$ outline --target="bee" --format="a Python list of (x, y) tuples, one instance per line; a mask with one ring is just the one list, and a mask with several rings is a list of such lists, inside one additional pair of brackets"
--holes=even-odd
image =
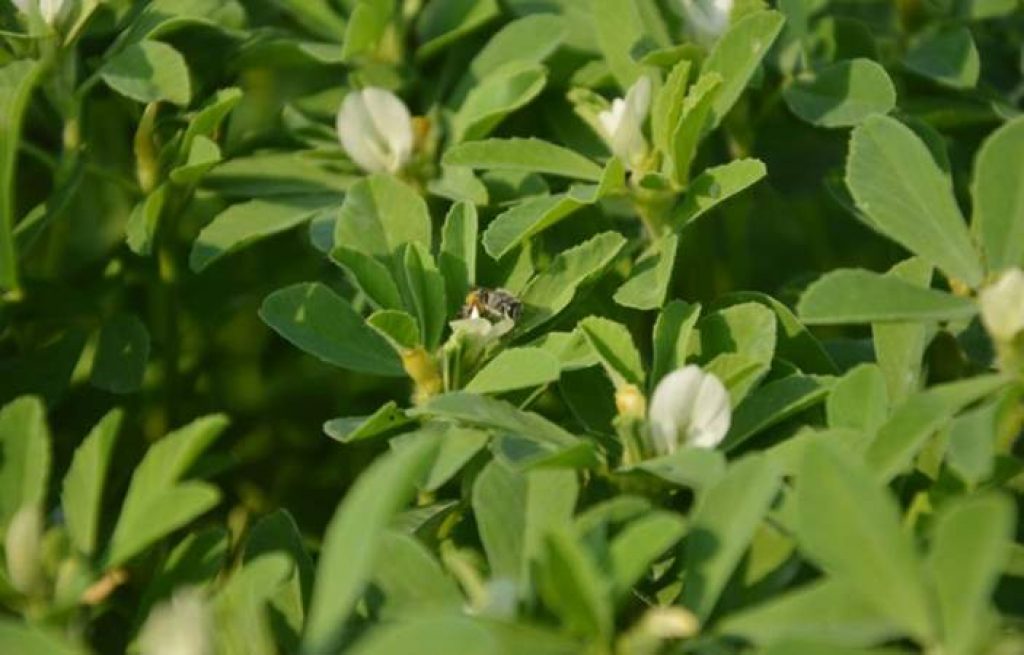
[(522, 314), (522, 303), (515, 295), (504, 289), (492, 289), (477, 287), (468, 294), (465, 304), (460, 312), (460, 318), (484, 318), (493, 322), (499, 322), (506, 319), (516, 322)]

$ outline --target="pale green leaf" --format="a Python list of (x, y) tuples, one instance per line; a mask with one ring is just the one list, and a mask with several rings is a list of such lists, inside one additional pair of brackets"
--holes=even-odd
[(343, 368), (378, 375), (400, 377), (405, 375), (401, 362), (385, 339), (365, 324), (362, 318), (348, 302), (321, 283), (307, 283), (282, 289), (267, 297), (259, 312), (264, 322), (286, 339), (301, 349), (326, 362)]
[(371, 579), (381, 540), (391, 520), (414, 496), (417, 484), (427, 472), (436, 453), (437, 442), (423, 441), (416, 446), (384, 455), (363, 472), (338, 507), (326, 530), (302, 644), (304, 653), (323, 654), (336, 652), (345, 635), (345, 623)]
[(5, 533), (11, 520), (18, 511), (25, 507), (32, 506), (44, 510), (51, 458), (50, 436), (45, 417), (45, 407), (39, 399), (34, 397), (21, 397), (0, 409), (0, 511), (0, 535)]
[(128, 98), (144, 104), (165, 101), (182, 106), (188, 105), (192, 96), (191, 84), (187, 62), (180, 52), (164, 42), (145, 40), (130, 45), (104, 64), (100, 72), (102, 79), (116, 92)]
[(942, 270), (945, 274), (976, 287), (982, 279), (982, 268), (948, 178), (938, 166), (927, 147), (912, 130), (893, 118), (875, 115), (868, 118), (853, 131), (847, 163), (846, 182), (859, 210), (868, 216), (876, 229)]
[(891, 80), (883, 67), (868, 59), (854, 59), (829, 65), (806, 78), (799, 78), (784, 91), (784, 98), (791, 111), (803, 120), (815, 125), (828, 128), (853, 126), (859, 124), (868, 116), (875, 114), (887, 114), (894, 108), (896, 101), (896, 91)]
[(544, 385), (557, 381), (560, 376), (561, 368), (559, 361), (551, 354), (539, 348), (523, 347), (507, 349), (484, 366), (465, 387), (465, 391), (482, 394), (499, 394), (520, 389), (526, 389)]
[(906, 282), (897, 277), (856, 269), (847, 269), (830, 272), (812, 284), (801, 297), (798, 308), (801, 320), (808, 324), (884, 323), (912, 321), (948, 321), (969, 318), (977, 313), (976, 305), (971, 300)]
[(774, 11), (759, 11), (748, 15), (735, 22), (718, 40), (701, 69), (703, 74), (716, 73), (722, 77), (723, 85), (715, 101), (712, 117), (712, 127), (717, 126), (737, 101), (755, 73), (764, 57), (782, 29), (785, 19), (781, 13)]
[(639, 390), (644, 389), (645, 372), (641, 358), (628, 329), (622, 324), (600, 317), (588, 317), (579, 323), (578, 328), (585, 337), (617, 389), (630, 385)]
[(102, 508), (102, 499), (113, 451), (124, 415), (121, 410), (112, 410), (96, 425), (75, 452), (69, 469), (64, 479), (61, 500), (61, 505), (71, 540), (77, 550), (87, 556), (92, 556), (96, 551)]
[(964, 26), (925, 34), (914, 43), (904, 58), (904, 64), (908, 69), (943, 85), (959, 89), (973, 88), (977, 84), (981, 66), (980, 57), (969, 29)]
[(443, 162), (450, 166), (461, 166), (477, 169), (493, 169), (531, 172), (596, 182), (602, 178), (602, 169), (590, 160), (571, 150), (536, 138), (509, 138), (467, 142), (456, 145), (445, 152)]
[(994, 273), (1013, 266), (1024, 267), (1024, 118), (1018, 118), (1002, 126), (988, 137), (977, 155), (972, 192), (974, 200), (974, 214), (972, 226), (979, 236), (983, 246), (988, 270)]

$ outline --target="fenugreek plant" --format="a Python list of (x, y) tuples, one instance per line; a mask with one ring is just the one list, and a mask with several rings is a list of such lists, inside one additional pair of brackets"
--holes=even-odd
[(0, 654), (25, 655), (409, 654), (1008, 655), (1024, 651), (1024, 445), (1024, 7), (1009, 0), (0, 0)]

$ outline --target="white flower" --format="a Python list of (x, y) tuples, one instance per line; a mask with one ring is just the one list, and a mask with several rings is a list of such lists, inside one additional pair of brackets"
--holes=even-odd
[(640, 166), (648, 153), (648, 145), (643, 133), (643, 127), (650, 109), (652, 93), (652, 83), (648, 77), (641, 77), (628, 91), (625, 97), (615, 99), (610, 108), (597, 114), (602, 134), (613, 154), (621, 159), (632, 168)]
[(713, 374), (706, 373), (696, 366), (690, 365), (669, 374), (659, 383), (652, 397), (649, 413), (649, 421), (654, 450), (657, 455), (666, 455), (685, 445), (714, 449), (724, 438), (731, 424), (731, 406), (729, 394), (722, 382)]
[(60, 19), (71, 4), (73, 0), (12, 0), (13, 4), (23, 13), (27, 15), (32, 14), (34, 9), (48, 25), (53, 26)]
[(414, 141), (412, 121), (408, 108), (395, 94), (383, 89), (371, 87), (349, 93), (342, 104), (337, 119), (337, 130), (341, 144), (352, 160), (367, 172), (374, 173), (388, 172), (395, 173), (402, 169), (411, 158)]
[(176, 591), (171, 599), (156, 606), (150, 613), (140, 633), (139, 642), (141, 655), (213, 655), (213, 623), (210, 610), (202, 592), (194, 587)]
[(710, 44), (728, 28), (735, 0), (682, 0), (682, 7), (687, 27), (694, 37), (701, 43)]
[(982, 322), (994, 340), (1003, 343), (1012, 342), (1024, 329), (1024, 272), (1019, 267), (1004, 271), (996, 281), (983, 289), (979, 295), (979, 300)]
[(42, 569), (40, 556), (43, 528), (43, 518), (38, 508), (34, 506), (25, 506), (16, 513), (9, 524), (5, 539), (5, 548), (8, 577), (12, 586), (19, 592), (29, 595), (37, 590), (42, 580)]

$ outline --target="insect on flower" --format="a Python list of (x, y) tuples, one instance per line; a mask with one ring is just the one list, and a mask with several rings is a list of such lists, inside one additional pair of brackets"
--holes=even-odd
[(522, 303), (515, 295), (505, 289), (491, 289), (479, 287), (474, 289), (468, 294), (465, 304), (460, 313), (460, 318), (483, 318), (495, 322), (507, 319), (516, 322), (522, 314)]

